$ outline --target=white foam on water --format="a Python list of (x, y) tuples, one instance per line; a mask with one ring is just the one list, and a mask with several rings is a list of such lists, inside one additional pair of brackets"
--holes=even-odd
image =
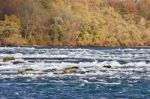
[[(114, 78), (123, 78), (127, 76), (128, 77), (132, 79), (141, 79), (143, 75), (147, 77), (146, 79), (150, 79), (150, 64), (145, 61), (150, 59), (150, 49), (130, 49), (132, 48), (127, 49), (123, 49), (97, 50), (90, 49), (76, 48), (69, 49), (65, 48), (49, 48), (37, 49), (33, 47), (32, 48), (20, 47), (0, 47), (0, 51), (4, 51), (5, 53), (5, 50), (14, 52), (14, 54), (0, 53), (0, 72), (0, 77), (3, 78), (11, 78), (23, 76), (24, 77), (41, 77), (45, 76), (49, 77), (62, 76), (67, 76), (72, 75), (81, 77), (85, 78), (89, 76), (96, 77), (92, 79), (97, 79), (96, 76)], [(79, 67), (79, 71), (81, 71), (86, 72), (82, 74), (77, 72), (78, 73), (68, 74), (67, 75), (61, 74), (66, 67), (75, 67)], [(36, 70), (26, 75), (11, 74), (9, 75), (1, 75), (1, 73), (13, 73), (23, 69), (31, 69)], [(19, 64), (15, 64), (11, 63), (14, 61), (5, 62), (2, 61), (2, 58), (6, 56), (13, 56), (17, 59), (15, 61), (22, 61), (26, 63)], [(93, 60), (92, 62), (80, 62), (74, 63), (68, 61), (76, 61), (76, 58), (90, 59), (94, 59)], [(68, 58), (66, 59), (61, 61), (57, 59), (53, 60), (49, 60), (47, 59), (40, 61), (39, 61), (35, 58), (52, 58), (50, 59), (57, 58)], [(24, 60), (21, 58), (34, 58), (36, 62), (28, 62), (28, 60)], [(124, 64), (119, 63), (118, 59), (119, 60), (126, 61)], [(108, 68), (102, 67), (105, 65), (110, 65), (111, 67), (112, 68)], [(44, 73), (45, 70), (51, 70), (48, 72)], [(44, 62), (47, 60), (51, 62), (48, 63)], [(54, 74), (55, 72), (59, 72), (60, 74)], [(98, 60), (104, 60), (100, 62)], [(147, 75), (144, 75), (144, 71), (145, 73)], [(140, 58), (143, 57), (142, 59)], [(137, 61), (140, 60), (139, 62)]]

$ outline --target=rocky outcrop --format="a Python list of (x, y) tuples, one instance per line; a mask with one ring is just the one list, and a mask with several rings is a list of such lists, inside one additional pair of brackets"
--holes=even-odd
[(33, 69), (21, 69), (23, 70), (19, 70), (18, 73), (19, 74), (24, 75), (28, 74), (28, 71), (33, 71)]
[(77, 70), (80, 68), (75, 66), (74, 67), (70, 67), (66, 68), (63, 70), (63, 74), (68, 74), (77, 73)]
[(27, 70), (25, 69), (18, 71), (18, 74), (25, 75), (27, 74)]
[(11, 56), (5, 56), (7, 57), (3, 57), (3, 62), (7, 62), (10, 61), (15, 60), (15, 57)]
[(11, 63), (15, 64), (13, 65), (21, 64), (25, 63), (21, 61), (15, 61)]
[(111, 65), (105, 65), (102, 67), (107, 68), (111, 68)]

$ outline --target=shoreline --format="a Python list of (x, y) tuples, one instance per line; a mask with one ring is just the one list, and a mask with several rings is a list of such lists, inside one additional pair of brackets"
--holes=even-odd
[(0, 45), (0, 47), (48, 47), (61, 48), (67, 47), (72, 48), (122, 48), (120, 49), (125, 48), (150, 48), (150, 46), (126, 46), (128, 47), (124, 46), (114, 46), (116, 47), (112, 46), (79, 46), (65, 45), (60, 45), (62, 46), (58, 45), (15, 45), (11, 46), (13, 45), (9, 46), (11, 45), (7, 46), (4, 46)]

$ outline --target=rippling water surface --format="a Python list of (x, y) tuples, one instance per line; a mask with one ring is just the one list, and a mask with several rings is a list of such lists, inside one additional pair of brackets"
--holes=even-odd
[[(125, 49), (115, 48), (71, 48), (65, 47), (61, 48), (53, 47), (1, 47), (0, 50), (0, 99), (150, 99), (150, 48), (129, 48)], [(68, 74), (63, 74), (64, 69), (69, 67), (79, 67), (76, 73)], [(5, 62), (3, 62), (3, 57), (7, 56), (15, 56), (16, 60)], [(18, 74), (18, 71), (25, 70), (23, 69), (28, 69), (32, 70), (25, 75)], [(110, 68), (103, 67), (106, 65), (112, 66)], [(14, 62), (21, 62), (15, 64)]]

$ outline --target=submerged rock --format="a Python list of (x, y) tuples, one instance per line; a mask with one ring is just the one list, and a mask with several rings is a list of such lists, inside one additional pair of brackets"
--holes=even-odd
[(7, 62), (10, 61), (15, 60), (15, 57), (11, 56), (7, 56), (3, 58), (3, 62)]
[(70, 67), (66, 68), (63, 70), (63, 74), (66, 74), (77, 73), (77, 70), (80, 68), (75, 66), (74, 67)]
[(111, 65), (105, 65), (102, 67), (107, 68), (111, 68)]
[(12, 63), (16, 65), (17, 64), (23, 64), (25, 62), (19, 61), (15, 61)]
[(43, 72), (54, 72), (58, 70), (56, 69), (46, 69), (48, 70), (43, 70)]
[(81, 74), (85, 74), (87, 72), (83, 71), (78, 72)]
[(33, 69), (22, 69), (24, 70), (20, 70), (19, 69), (18, 74), (24, 75), (28, 74), (28, 71), (33, 71)]
[(24, 69), (27, 71), (34, 71), (34, 69)]
[(19, 71), (18, 70), (18, 74), (24, 75), (28, 74), (26, 70), (24, 69)]

